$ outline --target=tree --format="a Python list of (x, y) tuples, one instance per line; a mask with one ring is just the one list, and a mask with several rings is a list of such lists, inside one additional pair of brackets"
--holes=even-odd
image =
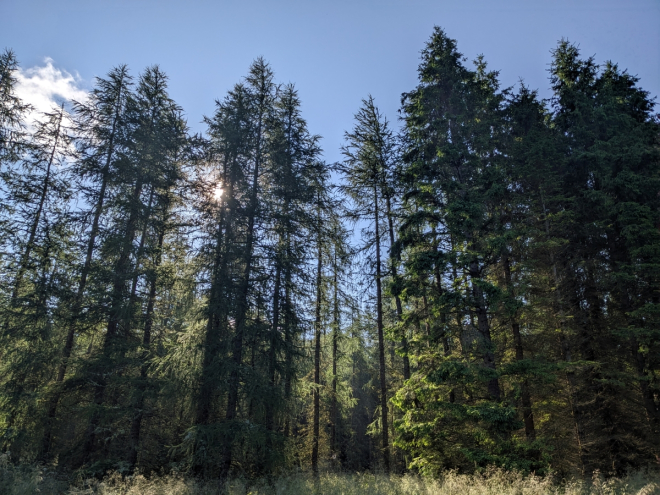
[[(105, 206), (108, 186), (116, 167), (111, 168), (116, 158), (116, 150), (121, 139), (124, 113), (130, 90), (131, 79), (125, 66), (120, 66), (109, 72), (107, 79), (97, 78), (97, 86), (91, 91), (89, 100), (83, 103), (79, 102), (75, 104), (76, 128), (80, 153), (79, 161), (74, 170), (87, 203), (93, 205), (91, 210), (92, 222), (89, 228), (83, 265), (80, 269), (80, 276), (62, 353), (62, 358), (55, 380), (56, 384), (60, 384), (64, 381), (75, 342), (76, 331), (80, 326), (81, 315), (87, 282), (91, 269), (102, 215), (106, 210)], [(51, 447), (53, 422), (56, 416), (62, 388), (58, 386), (49, 401), (46, 426), (42, 443), (42, 456), (47, 457)], [(118, 182), (116, 178), (111, 182)]]
[(127, 101), (126, 117), (129, 129), (126, 135), (127, 142), (119, 158), (118, 165), (124, 183), (114, 200), (114, 207), (119, 210), (115, 227), (117, 235), (108, 235), (103, 249), (106, 256), (112, 256), (113, 268), (109, 278), (111, 287), (108, 299), (107, 328), (100, 353), (90, 371), (95, 377), (94, 396), (94, 408), (89, 425), (83, 450), (84, 459), (89, 460), (95, 448), (96, 433), (103, 409), (104, 397), (108, 385), (106, 377), (127, 352), (132, 313), (132, 302), (127, 286), (140, 262), (136, 257), (142, 254), (133, 246), (140, 225), (152, 221), (152, 205), (145, 205), (143, 201), (152, 196), (161, 187), (167, 191), (177, 180), (178, 158), (186, 137), (186, 129), (181, 117), (179, 108), (168, 96), (166, 90), (166, 75), (157, 67), (150, 67), (141, 75), (134, 97)]
[[(4, 175), (8, 194), (6, 199), (12, 213), (8, 220), (14, 235), (10, 236), (13, 259), (8, 259), (8, 275), (7, 300), (3, 308), (3, 341), (8, 351), (5, 355), (6, 375), (5, 386), (11, 398), (8, 405), (10, 429), (18, 418), (18, 411), (30, 402), (24, 394), (38, 389), (52, 358), (47, 342), (51, 338), (55, 327), (57, 299), (66, 292), (66, 283), (60, 285), (61, 290), (56, 290), (59, 271), (58, 263), (66, 262), (62, 258), (70, 247), (66, 238), (67, 202), (71, 192), (67, 180), (68, 171), (67, 160), (70, 155), (70, 138), (67, 127), (67, 115), (62, 104), (56, 111), (44, 114), (44, 119), (36, 123), (34, 134), (17, 167), (9, 169)], [(29, 341), (35, 341), (31, 351), (20, 353), (19, 349)], [(30, 372), (35, 367), (43, 368), (39, 373)], [(17, 445), (14, 452), (18, 455), (20, 449)], [(36, 420), (34, 409), (30, 414)]]
[[(645, 314), (654, 307), (655, 241), (657, 220), (653, 211), (657, 211), (656, 177), (658, 163), (657, 118), (651, 115), (652, 103), (647, 92), (636, 87), (637, 80), (609, 62), (601, 69), (592, 58), (580, 59), (578, 48), (564, 40), (554, 52), (551, 76), (553, 91), (553, 123), (561, 134), (560, 149), (563, 155), (560, 184), (563, 201), (555, 207), (569, 213), (560, 224), (553, 226), (565, 240), (565, 248), (557, 253), (558, 280), (565, 310), (570, 320), (566, 349), (585, 363), (574, 371), (575, 406), (580, 436), (581, 456), (585, 471), (608, 468), (620, 473), (646, 455), (645, 442), (634, 433), (634, 424), (647, 424), (649, 438), (657, 438), (657, 429), (648, 426), (657, 423), (657, 407), (649, 398), (649, 370), (655, 367), (654, 360), (640, 359), (640, 348), (656, 348), (658, 335), (648, 327), (648, 318), (636, 319), (634, 315)], [(645, 404), (644, 413), (632, 404), (639, 399)], [(624, 355), (619, 352), (621, 348), (633, 349), (631, 354)], [(644, 335), (645, 344), (639, 344), (637, 335)], [(627, 369), (637, 369), (632, 375)]]
[[(420, 299), (421, 318), (426, 319), (426, 345), (417, 375), (395, 400), (405, 416), (397, 425), (401, 435), (399, 445), (412, 451), (417, 459), (415, 466), (432, 471), (448, 465), (525, 462), (526, 450), (510, 440), (510, 432), (519, 428), (514, 410), (505, 402), (497, 359), (503, 352), (494, 333), (496, 309), (502, 296), (502, 287), (494, 276), (502, 255), (502, 242), (507, 236), (507, 181), (505, 170), (503, 112), (504, 96), (498, 92), (497, 73), (488, 71), (481, 56), (475, 62), (475, 70), (467, 69), (454, 41), (437, 27), (422, 54), (419, 70), (420, 82), (417, 89), (402, 96), (402, 109), (406, 126), (406, 148), (402, 173), (407, 213), (402, 226), (402, 242), (407, 250), (407, 268), (415, 283), (406, 292)], [(450, 453), (451, 446), (438, 453), (437, 444), (459, 439), (464, 445), (459, 452)], [(431, 441), (416, 434), (421, 428), (431, 428)], [(447, 315), (454, 313), (456, 322), (452, 324)], [(440, 352), (435, 351), (437, 344), (443, 344)], [(439, 399), (437, 408), (429, 403)]]
[(375, 249), (373, 264), (375, 271), (374, 277), (376, 286), (376, 321), (378, 336), (380, 378), (381, 438), (382, 443), (383, 467), (386, 472), (390, 471), (389, 426), (385, 355), (385, 339), (384, 335), (382, 291), (381, 230), (383, 197), (390, 198), (389, 188), (384, 194), (385, 177), (391, 164), (392, 143), (386, 120), (382, 119), (374, 103), (373, 98), (369, 97), (355, 116), (356, 123), (352, 132), (344, 133), (347, 144), (342, 147), (342, 152), (346, 158), (340, 169), (343, 173), (346, 185), (343, 189), (350, 197), (356, 206), (351, 215), (357, 219), (367, 219), (373, 222), (373, 236), (369, 242)]
[(6, 49), (0, 56), (0, 166), (16, 161), (21, 154), (21, 150), (25, 143), (25, 127), (24, 120), (26, 115), (31, 109), (30, 105), (23, 103), (16, 94), (16, 86), (17, 80), (14, 73), (18, 70), (18, 62), (13, 51)]

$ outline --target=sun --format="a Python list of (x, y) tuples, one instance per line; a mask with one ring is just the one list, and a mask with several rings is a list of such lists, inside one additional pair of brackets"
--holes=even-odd
[(223, 191), (222, 185), (221, 184), (217, 184), (213, 190), (213, 199), (216, 201), (220, 201), (222, 197)]

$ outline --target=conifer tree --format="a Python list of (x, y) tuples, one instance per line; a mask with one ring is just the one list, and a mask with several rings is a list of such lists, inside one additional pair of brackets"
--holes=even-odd
[[(84, 253), (84, 261), (80, 270), (79, 280), (62, 353), (62, 360), (59, 366), (55, 380), (57, 385), (64, 381), (75, 342), (76, 330), (80, 330), (81, 313), (88, 279), (91, 270), (102, 215), (105, 211), (105, 205), (108, 193), (108, 184), (111, 180), (113, 172), (111, 166), (116, 158), (116, 149), (121, 139), (123, 116), (130, 89), (130, 78), (126, 66), (119, 66), (108, 74), (107, 79), (97, 78), (97, 86), (92, 90), (88, 101), (76, 103), (74, 107), (77, 139), (80, 156), (74, 170), (77, 176), (86, 201), (94, 207), (90, 212), (92, 217)], [(54, 392), (49, 402), (41, 455), (47, 457), (51, 448), (52, 424), (56, 416), (61, 391), (58, 387)]]
[[(254, 247), (256, 234), (255, 226), (259, 212), (259, 179), (265, 159), (265, 149), (266, 143), (264, 137), (268, 120), (272, 109), (274, 88), (272, 71), (264, 59), (257, 59), (250, 69), (246, 82), (249, 89), (251, 107), (253, 114), (253, 130), (251, 152), (250, 184), (247, 194), (245, 236), (241, 263), (242, 269), (237, 287), (236, 298), (235, 328), (231, 343), (231, 370), (229, 375), (226, 413), (225, 417), (228, 422), (235, 420), (238, 404), (243, 351), (243, 341), (247, 323), (250, 283), (253, 266)], [(223, 468), (224, 472), (229, 472), (231, 465), (232, 453), (230, 445), (224, 454)]]
[[(320, 150), (318, 146), (318, 136), (310, 135), (300, 110), (300, 101), (293, 85), (286, 85), (278, 91), (274, 114), (269, 124), (268, 139), (268, 151), (269, 163), (265, 191), (265, 206), (268, 210), (268, 230), (272, 230), (273, 243), (269, 249), (274, 276), (271, 312), (272, 323), (268, 341), (268, 380), (271, 386), (271, 395), (265, 406), (266, 426), (269, 431), (274, 431), (276, 417), (274, 413), (277, 404), (286, 404), (286, 390), (278, 390), (276, 374), (287, 375), (288, 364), (279, 362), (281, 351), (288, 354), (291, 350), (286, 337), (292, 337), (285, 313), (292, 312), (284, 292), (292, 271), (299, 271), (304, 264), (304, 257), (299, 256), (312, 246), (305, 240), (306, 234), (314, 229), (313, 214), (309, 207), (315, 202), (313, 196), (319, 173), (324, 174), (324, 167), (320, 167), (317, 161)], [(293, 244), (297, 239), (300, 243), (296, 256), (292, 252)], [(284, 331), (280, 331), (280, 326), (285, 326)], [(289, 380), (283, 376), (285, 383)]]
[[(657, 341), (654, 332), (648, 333), (641, 319), (634, 324), (630, 318), (650, 310), (656, 302), (653, 297), (655, 256), (656, 219), (651, 212), (656, 210), (655, 175), (658, 166), (657, 141), (657, 119), (651, 115), (652, 104), (646, 92), (636, 87), (637, 79), (621, 71), (611, 62), (600, 68), (592, 58), (581, 59), (577, 47), (563, 40), (555, 51), (551, 72), (554, 111), (553, 122), (563, 135), (559, 145), (565, 159), (560, 172), (563, 201), (556, 206), (571, 213), (558, 227), (566, 242), (566, 248), (557, 255), (560, 285), (570, 323), (566, 345), (572, 354), (588, 363), (576, 370), (574, 383), (576, 411), (584, 469), (588, 472), (607, 466), (617, 472), (623, 472), (645, 448), (634, 435), (627, 434), (641, 418), (627, 389), (616, 386), (612, 380), (615, 375), (620, 384), (637, 380), (624, 369), (637, 368), (645, 417), (654, 425), (657, 408), (649, 399), (646, 371), (656, 366), (640, 358), (639, 347), (655, 348)], [(625, 357), (614, 350), (625, 346), (633, 352)], [(645, 345), (640, 346), (637, 337), (639, 331), (644, 335)], [(646, 431), (656, 439), (657, 431), (651, 427)]]
[[(416, 280), (428, 340), (429, 354), (419, 371), (418, 384), (413, 389), (422, 396), (446, 390), (444, 413), (436, 413), (415, 400), (396, 401), (408, 417), (400, 422), (401, 446), (425, 449), (409, 427), (416, 422), (423, 424), (439, 414), (456, 421), (460, 429), (469, 418), (477, 419), (473, 438), (463, 450), (468, 462), (496, 462), (497, 456), (507, 459), (509, 447), (515, 451), (519, 447), (507, 443), (506, 432), (518, 428), (515, 412), (505, 403), (496, 360), (497, 351), (492, 315), (500, 297), (501, 288), (493, 276), (501, 256), (501, 241), (506, 232), (506, 184), (501, 143), (503, 139), (503, 96), (498, 93), (497, 73), (487, 71), (482, 57), (475, 60), (475, 71), (465, 68), (454, 41), (437, 27), (424, 51), (419, 69), (420, 83), (414, 91), (404, 94), (402, 100), (407, 132), (403, 172), (408, 203), (403, 235), (410, 254), (407, 263)], [(484, 434), (498, 438), (493, 451), (479, 438)], [(456, 326), (451, 327), (447, 313), (456, 314)], [(442, 353), (435, 352), (433, 346), (442, 343)], [(466, 441), (471, 427), (459, 435)], [(459, 342), (461, 352), (452, 353)], [(457, 384), (462, 397), (456, 398)], [(476, 359), (481, 360), (481, 366), (476, 366)]]
[(129, 131), (126, 135), (127, 143), (118, 162), (124, 183), (123, 191), (115, 197), (115, 207), (119, 208), (116, 236), (108, 236), (104, 248), (105, 254), (114, 257), (108, 305), (107, 327), (99, 355), (91, 372), (97, 377), (94, 389), (94, 408), (87, 432), (83, 452), (84, 459), (89, 460), (95, 448), (96, 432), (100, 420), (108, 384), (106, 377), (126, 353), (131, 323), (131, 302), (127, 284), (132, 280), (137, 263), (134, 243), (141, 223), (149, 222), (151, 213), (144, 203), (146, 192), (158, 187), (172, 175), (172, 168), (176, 169), (176, 158), (185, 140), (185, 127), (182, 123), (179, 109), (166, 93), (166, 75), (157, 67), (150, 67), (141, 75), (134, 97), (128, 100), (126, 111)]
[(380, 393), (380, 414), (383, 467), (387, 473), (390, 469), (389, 426), (385, 355), (385, 344), (383, 314), (382, 279), (384, 275), (382, 268), (381, 254), (382, 242), (381, 231), (383, 219), (383, 197), (390, 197), (390, 189), (385, 187), (385, 177), (391, 164), (389, 159), (392, 152), (391, 136), (374, 103), (373, 98), (369, 97), (355, 116), (356, 123), (353, 131), (345, 134), (347, 144), (342, 147), (342, 152), (346, 158), (341, 168), (347, 183), (344, 189), (355, 203), (354, 218), (366, 219), (373, 223), (373, 236), (370, 241), (376, 251), (373, 261), (376, 290), (376, 322), (378, 338)]
[[(2, 321), (3, 328), (2, 337), (5, 351), (3, 359), (8, 418), (8, 446), (13, 443), (11, 430), (19, 419), (19, 413), (26, 405), (32, 407), (30, 423), (39, 417), (34, 394), (44, 382), (44, 375), (53, 363), (49, 342), (55, 332), (57, 317), (53, 310), (58, 300), (66, 290), (66, 283), (58, 288), (56, 284), (60, 269), (58, 265), (69, 246), (65, 237), (71, 234), (65, 228), (70, 192), (67, 179), (69, 168), (66, 161), (71, 155), (68, 117), (63, 106), (43, 116), (43, 120), (36, 122), (34, 134), (20, 161), (5, 174), (8, 195), (6, 199), (13, 215), (8, 218), (13, 232), (11, 241), (14, 260), (8, 259), (7, 273), (8, 277), (7, 298), (3, 308)], [(19, 455), (20, 446), (14, 445), (14, 452)], [(34, 343), (20, 352), (27, 342)]]
[(55, 168), (58, 164), (63, 167), (62, 161), (66, 156), (66, 150), (70, 140), (66, 134), (64, 104), (58, 110), (44, 115), (45, 119), (38, 123), (30, 148), (28, 156), (23, 166), (24, 174), (17, 174), (9, 181), (13, 196), (23, 213), (29, 220), (26, 229), (27, 238), (19, 257), (11, 294), (11, 302), (15, 305), (19, 296), (25, 274), (29, 267), (31, 255), (36, 246), (37, 238), (45, 212), (46, 202), (51, 194), (65, 194), (65, 189), (62, 182), (57, 182)]
[(203, 352), (203, 359), (197, 403), (195, 424), (203, 425), (209, 422), (216, 383), (221, 380), (219, 361), (223, 349), (219, 346), (228, 344), (229, 319), (232, 315), (226, 302), (234, 288), (235, 276), (229, 272), (234, 252), (235, 237), (238, 233), (234, 224), (237, 220), (240, 196), (244, 187), (245, 171), (241, 168), (248, 157), (251, 142), (250, 137), (251, 129), (249, 96), (244, 85), (238, 85), (228, 95), (223, 102), (216, 102), (217, 109), (213, 119), (207, 118), (211, 140), (211, 158), (220, 162), (220, 169), (217, 179), (221, 193), (218, 198), (212, 198), (217, 204), (217, 210), (211, 207), (213, 244), (208, 248), (212, 256), (210, 274), (206, 330)]
[(30, 105), (23, 103), (16, 94), (16, 86), (17, 80), (15, 74), (19, 67), (14, 51), (7, 49), (0, 56), (0, 167), (16, 161), (21, 154), (22, 147), (26, 145), (25, 136), (25, 125), (24, 120), (27, 114), (31, 109)]

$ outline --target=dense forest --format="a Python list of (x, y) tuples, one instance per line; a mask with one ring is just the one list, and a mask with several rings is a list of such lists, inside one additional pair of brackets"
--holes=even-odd
[(118, 65), (96, 81), (86, 100), (67, 102), (30, 122), (31, 108), (16, 96), (18, 61), (10, 49), (0, 56), (0, 449), (15, 463), (42, 463), (101, 475), (107, 471), (182, 472), (201, 477), (268, 476), (292, 470), (439, 474), (449, 468), (468, 473), (493, 465), (522, 472), (588, 474), (598, 470), (611, 475), (660, 464), (660, 124), (651, 95), (639, 87), (637, 78), (610, 61), (601, 66), (568, 41), (558, 42), (549, 70), (552, 95), (547, 101), (528, 87), (503, 88), (482, 57), (469, 64), (445, 32), (437, 27), (421, 53), (417, 86), (403, 94), (396, 127), (367, 95), (346, 128), (340, 163), (325, 163), (320, 138), (308, 129), (295, 86), (278, 83), (268, 62), (256, 58), (244, 79), (209, 107), (204, 136), (190, 133), (182, 108), (168, 96), (166, 74), (156, 65), (135, 74)]

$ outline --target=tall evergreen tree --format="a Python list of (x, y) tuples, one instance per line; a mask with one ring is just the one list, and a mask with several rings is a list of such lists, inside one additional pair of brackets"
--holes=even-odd
[[(8, 257), (6, 298), (2, 316), (2, 334), (3, 346), (7, 351), (4, 357), (8, 418), (8, 444), (12, 445), (11, 433), (23, 404), (36, 406), (34, 394), (43, 382), (45, 372), (50, 369), (52, 357), (48, 341), (53, 337), (56, 316), (54, 312), (59, 297), (66, 289), (65, 284), (58, 291), (55, 280), (59, 273), (58, 262), (68, 248), (66, 224), (70, 190), (67, 179), (69, 169), (67, 162), (71, 155), (68, 117), (63, 106), (44, 116), (43, 120), (36, 122), (34, 134), (21, 160), (5, 174), (8, 195), (6, 199), (13, 215), (8, 218), (13, 232), (11, 239), (13, 259)], [(29, 413), (31, 422), (40, 417), (35, 406)], [(19, 350), (29, 341), (35, 343), (27, 353)], [(18, 456), (19, 447), (15, 446), (14, 450)], [(42, 368), (36, 373), (35, 367)]]
[[(599, 68), (592, 58), (581, 59), (577, 47), (563, 40), (554, 52), (551, 77), (554, 94), (553, 123), (562, 134), (560, 149), (565, 157), (560, 173), (563, 201), (556, 206), (561, 210), (571, 212), (558, 227), (567, 245), (557, 256), (561, 292), (570, 324), (566, 346), (574, 356), (588, 362), (575, 372), (575, 404), (584, 469), (589, 472), (606, 466), (619, 473), (635, 463), (636, 456), (643, 456), (648, 446), (635, 434), (628, 434), (641, 419), (639, 408), (631, 405), (639, 399), (629, 396), (623, 383), (639, 383), (638, 393), (645, 405), (644, 415), (649, 423), (648, 434), (656, 439), (657, 407), (649, 398), (647, 370), (654, 368), (653, 360), (640, 359), (640, 348), (655, 348), (657, 341), (654, 331), (648, 332), (647, 323), (635, 319), (634, 315), (645, 314), (654, 307), (655, 241), (657, 220), (651, 212), (656, 210), (655, 180), (658, 165), (657, 120), (651, 113), (652, 104), (647, 92), (636, 87), (637, 79), (621, 71), (611, 62)], [(622, 347), (633, 350), (625, 357), (617, 351)], [(644, 335), (645, 344), (639, 344), (637, 335)], [(625, 372), (632, 366), (638, 376)]]
[(376, 291), (376, 319), (380, 373), (380, 421), (383, 463), (383, 468), (388, 473), (390, 469), (389, 425), (385, 354), (385, 338), (384, 334), (382, 280), (384, 276), (381, 258), (381, 250), (384, 243), (381, 232), (383, 219), (383, 203), (391, 205), (386, 199), (390, 199), (391, 189), (386, 186), (385, 178), (391, 163), (392, 144), (386, 121), (382, 119), (374, 103), (373, 98), (369, 97), (355, 116), (356, 123), (353, 131), (345, 134), (347, 144), (342, 147), (342, 152), (346, 158), (341, 169), (345, 176), (346, 185), (344, 189), (355, 203), (354, 218), (365, 219), (373, 223), (373, 233), (369, 243), (373, 245), (375, 252), (373, 262)]
[(127, 145), (122, 151), (118, 163), (124, 182), (122, 190), (116, 197), (114, 206), (119, 209), (116, 228), (117, 235), (107, 237), (104, 252), (114, 258), (108, 300), (107, 329), (103, 338), (100, 354), (95, 361), (92, 372), (96, 377), (94, 389), (93, 410), (83, 449), (83, 458), (88, 461), (95, 449), (96, 433), (102, 413), (108, 381), (106, 377), (127, 352), (132, 307), (127, 284), (132, 280), (139, 261), (135, 258), (138, 253), (134, 244), (140, 225), (151, 220), (151, 211), (143, 202), (166, 180), (172, 176), (172, 168), (176, 168), (176, 159), (185, 141), (185, 126), (182, 122), (179, 108), (168, 96), (166, 90), (166, 75), (157, 67), (150, 67), (141, 75), (134, 97), (127, 101), (126, 117), (128, 121)]
[[(62, 351), (62, 359), (55, 378), (56, 384), (61, 384), (64, 380), (75, 343), (76, 329), (80, 330), (81, 313), (88, 279), (92, 265), (102, 215), (105, 211), (105, 206), (109, 183), (115, 170), (110, 170), (116, 157), (116, 150), (121, 139), (124, 112), (130, 89), (130, 78), (126, 66), (120, 66), (109, 73), (107, 79), (97, 78), (97, 86), (92, 90), (88, 102), (77, 102), (74, 107), (80, 155), (79, 162), (74, 168), (86, 201), (93, 208), (88, 212), (93, 217), (87, 236), (82, 267), (66, 336)], [(52, 423), (55, 419), (61, 392), (59, 386), (50, 398), (42, 446), (42, 456), (48, 456), (52, 439)]]
[[(475, 70), (466, 69), (454, 41), (437, 27), (424, 51), (419, 69), (420, 84), (414, 91), (404, 94), (402, 99), (408, 146), (404, 159), (404, 176), (409, 215), (403, 226), (410, 254), (408, 266), (421, 286), (421, 305), (426, 323), (430, 354), (418, 372), (418, 385), (411, 386), (427, 401), (441, 391), (447, 393), (438, 412), (417, 401), (397, 400), (407, 416), (400, 422), (401, 446), (424, 451), (429, 444), (415, 437), (413, 424), (433, 424), (439, 416), (460, 429), (475, 421), (458, 435), (468, 444), (462, 449), (464, 460), (436, 457), (441, 462), (510, 462), (511, 450), (519, 448), (508, 440), (509, 432), (518, 428), (514, 410), (505, 401), (496, 358), (503, 355), (503, 349), (498, 349), (493, 317), (503, 289), (493, 276), (502, 256), (502, 239), (506, 237), (506, 183), (503, 147), (503, 95), (498, 92), (497, 73), (487, 71), (482, 57), (475, 60)], [(449, 433), (436, 429), (438, 442)], [(456, 314), (456, 324), (451, 326), (447, 314)], [(431, 346), (442, 343), (441, 351), (437, 354)], [(424, 466), (432, 470), (440, 467), (436, 464)], [(432, 288), (434, 296), (432, 300), (427, 295)]]

